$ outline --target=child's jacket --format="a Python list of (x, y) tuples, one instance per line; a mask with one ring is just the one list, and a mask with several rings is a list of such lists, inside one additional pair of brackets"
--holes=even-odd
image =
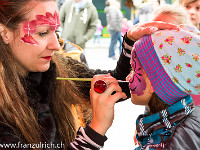
[(186, 98), (172, 105), (166, 109), (162, 111), (152, 115), (140, 115), (137, 120), (136, 122), (137, 128), (136, 126), (137, 132), (137, 138), (141, 146), (135, 149), (150, 149), (148, 150), (161, 149), (174, 150), (199, 149), (200, 145), (200, 129), (199, 131), (200, 123), (200, 117), (198, 114), (199, 110), (200, 112), (200, 107), (198, 106), (195, 107), (192, 99), (191, 96), (187, 96)]

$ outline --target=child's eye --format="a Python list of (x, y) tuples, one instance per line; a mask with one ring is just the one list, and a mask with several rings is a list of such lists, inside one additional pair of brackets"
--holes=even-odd
[(190, 6), (188, 5), (186, 5), (185, 8), (190, 9)]
[(39, 36), (43, 37), (48, 34), (48, 31), (44, 31), (46, 32), (41, 32), (37, 33), (39, 34)]

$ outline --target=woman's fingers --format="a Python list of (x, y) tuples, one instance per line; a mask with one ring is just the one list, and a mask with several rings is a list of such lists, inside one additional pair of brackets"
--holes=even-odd
[[(98, 75), (93, 78), (94, 81), (90, 84), (92, 85), (91, 88), (92, 91), (95, 92), (94, 87), (95, 82), (99, 80), (103, 80), (107, 85), (107, 86), (106, 90), (102, 93), (98, 93), (96, 92), (97, 95), (102, 96), (103, 93), (106, 96), (112, 96), (113, 94), (113, 92), (120, 93), (122, 93), (122, 90), (118, 83), (118, 82), (115, 78), (111, 77), (108, 73), (108, 75)], [(125, 100), (126, 96), (124, 92), (122, 95), (118, 94), (117, 94), (119, 98), (117, 99), (116, 100), (117, 96), (116, 96), (112, 99), (115, 101), (113, 101), (114, 103), (120, 99), (120, 98), (124, 98)], [(100, 94), (102, 95), (99, 95)]]
[(168, 23), (160, 21), (153, 21), (146, 23), (140, 26), (147, 27), (155, 27), (159, 29), (159, 30), (166, 29), (170, 29), (179, 30), (180, 29), (179, 26), (176, 25), (171, 23)]
[[(107, 89), (107, 92), (106, 92), (109, 97), (110, 94), (110, 98), (111, 96), (113, 101), (112, 102), (114, 103), (118, 101), (119, 99), (123, 98), (123, 99), (127, 98), (125, 93), (123, 93), (121, 88), (118, 84), (113, 83), (109, 84), (109, 85)], [(117, 92), (115, 93), (113, 95), (113, 92)]]
[[(94, 76), (92, 81), (91, 82), (91, 87), (90, 94), (92, 109), (92, 118), (90, 126), (96, 131), (101, 134), (104, 135), (108, 129), (112, 124), (114, 117), (114, 106), (115, 102), (119, 100), (121, 98), (126, 98), (126, 97), (125, 93), (123, 93), (121, 88), (118, 84), (118, 82), (115, 78), (111, 77), (108, 73), (108, 75), (98, 75)], [(99, 80), (102, 80), (106, 82), (107, 86), (107, 88), (103, 93), (99, 93), (95, 92), (94, 87), (95, 82)], [(117, 93), (113, 94), (114, 90)]]
[(176, 25), (173, 24), (160, 21), (152, 21), (150, 22), (141, 24), (137, 24), (130, 28), (127, 33), (127, 37), (133, 41), (136, 41), (145, 35), (153, 34), (154, 33), (159, 30), (168, 29), (179, 30), (180, 28)]
[(107, 85), (112, 82), (118, 83), (116, 82), (118, 81), (109, 75), (111, 74), (106, 74), (108, 75), (95, 75), (92, 80), (91, 83), (91, 90), (94, 90), (94, 85), (96, 81), (101, 80), (105, 81), (105, 82)]

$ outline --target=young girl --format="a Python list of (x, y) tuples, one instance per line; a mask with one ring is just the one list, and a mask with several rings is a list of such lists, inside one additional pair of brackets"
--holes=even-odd
[(179, 0), (180, 5), (184, 7), (182, 8), (185, 8), (186, 12), (189, 14), (190, 18), (191, 22), (192, 20), (193, 25), (197, 27), (199, 29), (200, 29), (200, 25), (199, 27), (200, 21), (200, 0)]
[[(90, 110), (89, 97), (90, 83), (63, 81), (56, 80), (56, 77), (85, 77), (89, 78), (96, 74), (110, 72), (112, 76), (118, 79), (124, 80), (129, 72), (130, 66), (129, 50), (125, 49), (121, 55), (116, 69), (112, 71), (90, 70), (83, 64), (62, 55), (58, 53), (60, 46), (56, 35), (56, 31), (60, 24), (59, 19), (58, 10), (55, 0), (1, 0), (0, 3), (0, 149), (15, 148), (21, 149), (25, 148), (30, 149), (59, 149), (91, 149), (93, 150), (101, 148), (106, 140), (105, 133), (111, 124), (112, 114), (101, 112), (107, 112), (114, 108), (114, 104), (103, 100), (104, 106), (98, 105), (96, 101), (92, 101), (92, 106), (96, 106), (94, 110), (98, 115), (92, 117), (92, 124), (79, 129), (76, 134), (76, 121), (79, 119), (74, 114), (72, 105), (81, 107), (85, 110)], [(151, 29), (150, 25), (154, 25), (158, 28), (177, 28), (176, 26), (163, 23), (156, 22), (148, 24), (144, 24), (135, 28), (132, 37), (138, 39), (145, 34), (150, 34)], [(117, 99), (124, 98), (127, 96), (121, 90), (128, 94), (129, 89), (124, 85), (115, 89), (121, 93), (120, 95), (112, 95)], [(137, 30), (146, 27), (138, 34)], [(103, 121), (107, 120), (107, 124)]]
[(149, 106), (150, 113), (139, 116), (136, 122), (137, 136), (137, 140), (139, 141), (140, 145), (139, 149), (143, 149), (147, 148), (152, 149), (198, 149), (200, 143), (199, 138), (200, 133), (198, 128), (200, 124), (199, 122), (200, 118), (197, 114), (200, 109), (199, 105), (196, 108), (190, 94), (199, 94), (200, 90), (199, 85), (200, 85), (199, 72), (200, 68), (199, 55), (199, 44), (200, 38), (198, 29), (194, 28), (191, 26), (181, 25), (181, 29), (177, 31), (174, 30), (157, 32), (150, 36), (145, 36), (135, 43), (132, 53), (132, 60), (131, 62), (134, 73), (130, 79), (131, 99), (134, 104), (145, 105)]
[[(148, 106), (150, 111), (148, 114), (143, 114), (139, 116), (136, 122), (137, 135), (137, 139), (141, 145), (136, 149), (168, 149), (172, 150), (177, 149), (198, 149), (200, 144), (199, 138), (200, 134), (199, 128), (200, 124), (200, 118), (198, 114), (200, 110), (200, 106), (195, 106), (190, 94), (199, 94), (200, 90), (199, 85), (200, 87), (200, 49), (199, 44), (200, 38), (198, 29), (191, 26), (181, 25), (179, 30), (168, 30), (158, 31), (154, 34), (143, 37), (135, 43), (132, 53), (131, 63), (133, 71), (129, 81), (129, 85), (131, 92), (131, 99), (134, 104)], [(109, 101), (110, 97), (103, 93), (96, 98), (96, 100), (103, 98)], [(132, 29), (127, 32), (128, 38), (131, 32)], [(92, 82), (92, 87), (96, 80), (95, 77)], [(132, 44), (130, 40), (128, 44)], [(107, 89), (109, 93), (109, 87)]]

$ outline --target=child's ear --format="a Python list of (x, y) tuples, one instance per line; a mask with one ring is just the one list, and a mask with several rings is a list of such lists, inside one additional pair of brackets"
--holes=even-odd
[(0, 35), (3, 40), (6, 44), (10, 44), (9, 43), (10, 32), (4, 25), (0, 24)]
[(153, 94), (154, 92), (153, 86), (151, 84), (149, 91), (150, 94)]
[(146, 79), (146, 83), (149, 88), (149, 93), (152, 94), (154, 93), (154, 90), (150, 80), (145, 72)]

